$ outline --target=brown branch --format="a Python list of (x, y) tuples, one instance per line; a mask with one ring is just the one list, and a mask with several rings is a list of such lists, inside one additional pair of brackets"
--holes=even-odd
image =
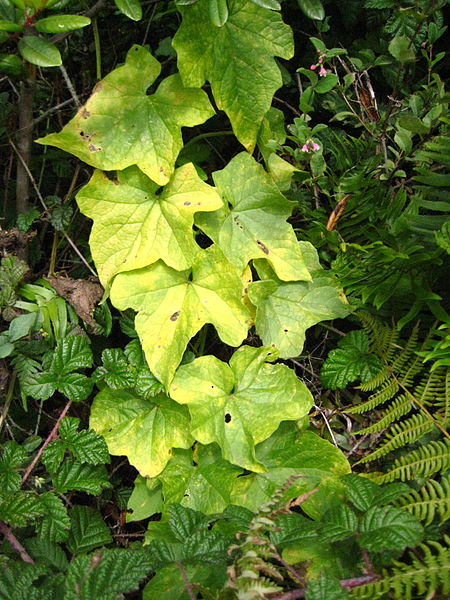
[(34, 564), (35, 561), (32, 558), (21, 544), (14, 535), (9, 527), (4, 522), (0, 522), (0, 531), (8, 541), (11, 545), (20, 555), (23, 561), (30, 564)]
[(44, 450), (51, 441), (55, 438), (61, 421), (67, 413), (73, 401), (69, 400), (60, 414), (56, 422), (51, 431), (37, 453), (33, 460), (28, 467), (22, 479), (22, 486), (28, 478), (34, 468), (39, 460)]
[(373, 575), (362, 576), (362, 577), (343, 580), (340, 581), (340, 585), (344, 588), (349, 589), (370, 583), (376, 581), (380, 578), (380, 575), (373, 574)]
[(185, 567), (180, 563), (176, 563), (180, 570), (184, 583), (185, 590), (186, 590), (189, 596), (190, 600), (196, 600), (196, 595), (194, 594), (193, 587), (192, 583), (189, 580)]

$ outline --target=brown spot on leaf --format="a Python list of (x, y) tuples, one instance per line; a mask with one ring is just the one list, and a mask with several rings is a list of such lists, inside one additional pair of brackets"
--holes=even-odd
[(93, 144), (89, 144), (88, 148), (90, 152), (96, 152), (101, 151), (101, 148), (99, 147), (94, 146)]
[(91, 115), (91, 113), (85, 108), (84, 108), (81, 113), (81, 117), (84, 119), (86, 119), (90, 117)]
[(268, 255), (269, 254), (269, 250), (268, 248), (261, 240), (257, 240), (257, 243), (260, 248), (261, 248), (264, 253)]
[(184, 201), (184, 206), (190, 206), (191, 204), (191, 202), (187, 201), (185, 203)]
[(177, 311), (171, 315), (170, 320), (172, 321), (176, 321), (178, 318), (180, 314), (180, 311)]

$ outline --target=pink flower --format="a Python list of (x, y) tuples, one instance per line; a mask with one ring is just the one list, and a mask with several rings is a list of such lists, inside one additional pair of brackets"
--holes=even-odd
[(310, 70), (314, 70), (318, 67), (316, 66), (318, 65), (314, 64), (310, 66)]
[(308, 145), (309, 144), (305, 144), (301, 147), (301, 151), (304, 152), (308, 152), (310, 151)]
[(320, 150), (320, 146), (316, 143), (310, 139), (306, 141), (306, 143), (299, 149), (303, 152), (312, 152)]
[(319, 76), (326, 76), (327, 74), (327, 70), (322, 66), (321, 65), (319, 72)]

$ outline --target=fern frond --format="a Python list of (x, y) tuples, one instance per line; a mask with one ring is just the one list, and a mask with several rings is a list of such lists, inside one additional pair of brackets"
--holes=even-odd
[(392, 468), (387, 472), (373, 479), (379, 484), (391, 482), (397, 479), (403, 481), (421, 478), (428, 478), (433, 474), (440, 471), (443, 472), (450, 468), (450, 442), (447, 438), (441, 441), (431, 441), (425, 446), (421, 446), (408, 454), (396, 459)]
[[(430, 541), (426, 544), (422, 544), (416, 548), (417, 554), (410, 552), (408, 563), (393, 561), (394, 567), (393, 572), (383, 571), (383, 578), (375, 582), (358, 587), (352, 590), (352, 597), (362, 600), (373, 600), (387, 595), (394, 600), (411, 600), (419, 598), (429, 598), (436, 597), (434, 593), (439, 592), (444, 595), (450, 593), (450, 549), (434, 541)], [(419, 559), (417, 555), (423, 555)]]
[(396, 505), (412, 513), (415, 517), (424, 522), (425, 525), (429, 525), (437, 515), (441, 524), (450, 518), (450, 478), (444, 477), (440, 482), (431, 479), (418, 491), (412, 489), (395, 502)]
[(409, 397), (403, 394), (396, 398), (388, 408), (384, 411), (376, 422), (370, 426), (358, 431), (358, 435), (363, 435), (380, 431), (382, 431), (388, 427), (392, 423), (410, 412), (413, 406)]
[(360, 311), (357, 315), (362, 324), (364, 330), (368, 333), (371, 340), (373, 340), (373, 350), (387, 363), (389, 363), (391, 358), (398, 352), (399, 347), (397, 343), (398, 341), (399, 332), (396, 328), (392, 328), (382, 323), (377, 319), (368, 313)]
[[(393, 398), (400, 388), (396, 380), (392, 379), (386, 382), (385, 381), (382, 388), (370, 396), (368, 400), (345, 411), (352, 414), (361, 414), (371, 410)], [(363, 385), (359, 387), (362, 389)]]
[(450, 392), (449, 385), (447, 369), (440, 368), (424, 376), (417, 384), (414, 390), (414, 396), (420, 400), (424, 405), (435, 406), (444, 405), (444, 399), (450, 404), (450, 399), (444, 397)]
[(397, 449), (413, 443), (420, 439), (424, 435), (434, 429), (434, 423), (425, 414), (419, 413), (413, 415), (405, 421), (393, 425), (386, 437), (386, 441), (376, 450), (359, 461), (357, 464), (370, 462), (379, 458)]
[(390, 369), (386, 365), (371, 379), (361, 384), (358, 388), (365, 392), (369, 392), (374, 390), (379, 387), (386, 382), (391, 373)]

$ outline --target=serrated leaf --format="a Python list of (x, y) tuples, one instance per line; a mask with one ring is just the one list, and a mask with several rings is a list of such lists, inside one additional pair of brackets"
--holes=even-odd
[[(188, 163), (176, 170), (168, 185), (158, 194), (158, 186), (134, 166), (119, 173), (117, 182), (110, 181), (102, 172), (95, 172), (89, 183), (76, 195), (81, 212), (94, 220), (90, 241), (91, 248), (101, 281), (106, 287), (117, 273), (145, 267), (161, 259), (169, 266), (177, 270), (182, 270), (190, 267), (198, 249), (194, 239), (192, 226), (195, 212), (216, 210), (223, 204), (215, 189), (200, 180), (193, 165)], [(109, 232), (105, 240), (105, 230)]]
[(160, 185), (166, 185), (172, 174), (176, 158), (182, 146), (181, 127), (198, 125), (213, 115), (213, 110), (204, 91), (184, 88), (178, 75), (169, 76), (159, 86), (156, 92), (149, 96), (146, 91), (159, 75), (162, 66), (144, 48), (134, 45), (127, 55), (125, 65), (117, 68), (98, 83), (89, 99), (62, 131), (39, 139), (37, 143), (53, 145), (71, 153), (92, 166), (104, 170), (121, 170), (135, 164), (149, 177)]
[(373, 507), (363, 516), (360, 526), (361, 534), (359, 538), (360, 545), (368, 550), (380, 552), (387, 549), (394, 550), (401, 550), (407, 546), (414, 547), (418, 545), (422, 539), (423, 535), (423, 528), (419, 521), (411, 514), (403, 510), (390, 506), (385, 507)]
[(236, 481), (242, 470), (222, 459), (218, 448), (214, 446), (203, 447), (199, 446), (194, 456), (190, 450), (175, 450), (172, 458), (163, 472), (158, 479), (162, 484), (162, 488), (165, 507), (175, 502), (206, 514), (211, 514), (222, 512), (231, 502), (231, 492)]
[[(79, 402), (86, 399), (90, 394), (93, 387), (93, 380), (84, 375), (77, 373), (63, 373), (59, 374), (55, 371), (48, 372), (46, 371), (27, 378), (27, 391), (35, 398), (46, 399), (52, 395), (56, 389), (72, 401)], [(32, 380), (35, 387), (31, 387)]]
[(110, 543), (112, 540), (109, 530), (98, 511), (88, 506), (76, 505), (70, 512), (71, 530), (67, 544), (70, 551), (75, 554), (89, 551), (93, 549)]
[(232, 159), (224, 169), (213, 174), (215, 184), (224, 201), (224, 207), (210, 214), (196, 214), (195, 222), (221, 249), (229, 261), (233, 262), (242, 272), (251, 259), (267, 259), (280, 279), (287, 280), (311, 279), (309, 272), (305, 265), (305, 260), (292, 228), (286, 221), (290, 216), (293, 206), (281, 193), (269, 174), (247, 153), (241, 153)]
[(282, 83), (281, 75), (273, 56), (289, 59), (293, 56), (293, 42), (291, 29), (283, 23), (279, 14), (265, 9), (248, 0), (228, 0), (228, 19), (222, 27), (211, 27), (207, 0), (198, 0), (194, 5), (181, 8), (183, 18), (182, 23), (173, 40), (172, 44), (177, 53), (179, 70), (185, 86), (200, 87), (209, 79), (217, 106), (227, 113), (236, 136), (249, 152), (253, 151), (262, 121), (270, 106), (273, 95)]
[(129, 391), (117, 391), (106, 388), (96, 396), (91, 407), (90, 426), (106, 440), (110, 454), (127, 456), (130, 462), (143, 476), (152, 477), (159, 475), (166, 465), (172, 453), (172, 447), (189, 448), (194, 441), (190, 433), (190, 420), (188, 411), (163, 394), (156, 396), (152, 402), (143, 399)]
[(171, 531), (176, 539), (180, 542), (185, 542), (187, 538), (191, 536), (199, 529), (206, 529), (209, 522), (206, 516), (202, 513), (183, 506), (178, 503), (168, 507), (168, 523)]
[(51, 474), (56, 472), (64, 457), (65, 453), (65, 444), (60, 440), (56, 440), (49, 443), (43, 451), (41, 459), (46, 468), (49, 472)]
[(57, 541), (63, 541), (67, 539), (70, 527), (70, 520), (65, 507), (61, 499), (51, 492), (46, 492), (39, 497), (42, 504), (44, 512), (44, 517), (38, 525), (36, 530), (39, 537), (44, 540)]
[(300, 355), (303, 349), (306, 330), (317, 323), (335, 318), (345, 318), (349, 313), (349, 306), (343, 303), (343, 299), (334, 276), (324, 271), (312, 271), (312, 282), (302, 282), (284, 283), (273, 279), (253, 282), (248, 287), (250, 301), (256, 306), (256, 330), (265, 345), (273, 345), (279, 349), (281, 358), (290, 358)]
[(322, 521), (322, 538), (328, 541), (338, 541), (354, 535), (356, 533), (358, 526), (358, 520), (356, 515), (347, 505), (342, 505), (326, 512)]
[(121, 389), (134, 386), (136, 379), (136, 374), (129, 364), (123, 351), (118, 348), (108, 348), (102, 351), (102, 365), (96, 369), (93, 375), (96, 381), (103, 380), (111, 389)]
[(343, 589), (338, 578), (328, 573), (321, 573), (317, 579), (311, 580), (308, 583), (306, 594), (306, 600), (330, 600), (331, 598), (334, 600), (350, 600), (350, 596), (347, 590)]
[(44, 508), (38, 495), (32, 492), (18, 491), (4, 497), (0, 502), (0, 520), (5, 522), (13, 526), (22, 527), (35, 520), (43, 514)]
[[(159, 600), (190, 600), (190, 596), (186, 590), (185, 581), (179, 566), (171, 564), (166, 566), (159, 570), (156, 574), (146, 585), (143, 592), (143, 600), (153, 600), (156, 598)], [(226, 572), (225, 567), (222, 569), (212, 568), (208, 566), (197, 565), (186, 565), (185, 570), (186, 576), (191, 583), (197, 586), (210, 586), (214, 589), (221, 589), (226, 580)]]
[(139, 0), (114, 0), (117, 7), (124, 15), (128, 17), (134, 21), (138, 21), (142, 19), (142, 9), (141, 4)]
[(330, 351), (322, 366), (320, 375), (323, 385), (331, 389), (341, 389), (345, 388), (347, 384), (359, 378), (363, 383), (369, 380), (373, 377), (380, 371), (382, 364), (378, 356), (370, 352), (369, 347), (369, 339), (366, 333), (362, 330), (352, 331), (339, 341), (338, 348)]
[(204, 445), (215, 441), (221, 448), (223, 457), (234, 464), (259, 472), (265, 470), (256, 459), (254, 446), (270, 436), (277, 428), (281, 421), (300, 419), (307, 414), (313, 402), (311, 394), (304, 384), (300, 382), (294, 372), (284, 365), (269, 364), (278, 358), (272, 348), (254, 348), (245, 345), (235, 352), (228, 365), (211, 356), (203, 356), (179, 368), (170, 387), (170, 394), (177, 402), (188, 405), (192, 418), (192, 435)]
[(347, 486), (347, 497), (358, 510), (365, 512), (374, 505), (376, 496), (379, 489), (379, 486), (366, 478), (351, 473), (344, 478), (344, 482)]
[(47, 67), (60, 66), (62, 63), (61, 55), (57, 47), (53, 44), (45, 39), (33, 36), (23, 36), (18, 43), (18, 48), (21, 55), (25, 60), (32, 64), (42, 67)]
[(32, 596), (34, 585), (34, 581), (46, 574), (47, 569), (44, 565), (28, 564), (22, 561), (19, 563), (9, 563), (7, 567), (3, 567), (0, 579), (0, 600), (27, 600)]
[(35, 29), (41, 33), (60, 33), (79, 29), (85, 27), (91, 23), (91, 19), (85, 16), (68, 14), (62, 14), (39, 19), (35, 24)]
[(26, 547), (32, 558), (37, 562), (41, 563), (59, 571), (66, 571), (68, 565), (68, 561), (65, 553), (61, 546), (56, 543), (45, 538), (31, 538), (26, 541)]
[(65, 446), (79, 461), (95, 465), (98, 464), (109, 463), (110, 459), (106, 443), (103, 437), (97, 434), (91, 429), (83, 429), (78, 432), (79, 419), (71, 417), (65, 417), (61, 422), (59, 428), (58, 433)]
[(249, 313), (242, 301), (242, 282), (234, 266), (225, 259), (217, 247), (213, 245), (198, 254), (191, 271), (175, 271), (160, 261), (146, 268), (117, 275), (111, 289), (111, 301), (120, 311), (130, 307), (139, 311), (135, 323), (149, 367), (158, 379), (168, 386), (187, 346), (188, 341), (198, 332), (205, 323), (213, 323), (222, 341), (231, 346), (239, 346), (247, 334), (250, 323)]
[(123, 549), (104, 549), (87, 556), (78, 556), (70, 563), (65, 586), (65, 600), (113, 600), (124, 597), (123, 595), (138, 588), (140, 581), (149, 574), (150, 562), (145, 552), (141, 550)]
[(111, 486), (108, 480), (108, 475), (104, 467), (100, 465), (91, 465), (80, 463), (71, 457), (67, 457), (64, 461), (57, 472), (52, 477), (53, 486), (58, 493), (65, 493), (70, 490), (77, 490), (86, 492), (98, 496), (103, 489)]
[(69, 336), (58, 342), (55, 351), (51, 353), (53, 357), (51, 365), (51, 369), (56, 373), (65, 374), (77, 369), (91, 367), (93, 359), (90, 345), (90, 341), (88, 337), (76, 336)]
[(323, 6), (321, 0), (298, 0), (299, 7), (306, 16), (311, 19), (316, 20), (322, 20), (325, 18), (325, 14)]

